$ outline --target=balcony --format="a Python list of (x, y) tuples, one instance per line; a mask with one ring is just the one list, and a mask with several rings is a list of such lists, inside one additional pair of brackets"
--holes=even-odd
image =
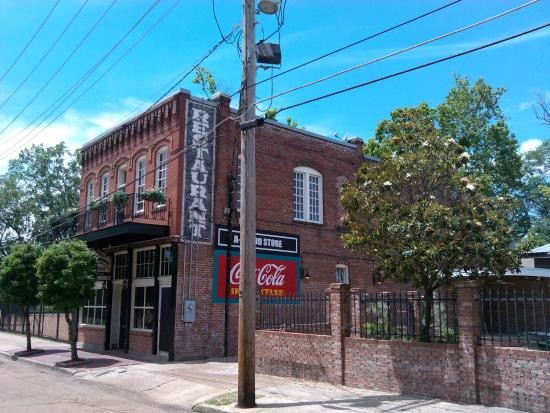
[(166, 203), (162, 205), (140, 199), (133, 194), (128, 194), (127, 202), (124, 206), (115, 205), (112, 201), (108, 201), (104, 204), (93, 209), (88, 209), (76, 218), (76, 229), (77, 237), (87, 242), (91, 247), (98, 248), (121, 243), (133, 242), (169, 235), (169, 221), (171, 213), (171, 204), (170, 199), (166, 199)]

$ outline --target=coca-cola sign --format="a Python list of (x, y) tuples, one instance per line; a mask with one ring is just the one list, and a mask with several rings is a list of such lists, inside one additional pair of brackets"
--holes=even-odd
[[(274, 256), (257, 254), (256, 261), (256, 282), (259, 294), (264, 296), (279, 297), (297, 297), (299, 288), (299, 257)], [(217, 250), (214, 255), (214, 276), (213, 301), (217, 303), (225, 302), (225, 298), (227, 271), (227, 257), (225, 251)], [(237, 302), (239, 294), (239, 284), (241, 275), (240, 270), (239, 255), (232, 255), (230, 258), (229, 281), (230, 280), (228, 297), (231, 302)]]

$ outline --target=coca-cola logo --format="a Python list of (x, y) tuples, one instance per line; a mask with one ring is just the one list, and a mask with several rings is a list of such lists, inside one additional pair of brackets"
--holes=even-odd
[[(284, 264), (280, 265), (269, 263), (256, 268), (256, 277), (257, 285), (269, 287), (279, 287), (284, 285), (286, 276), (284, 272), (287, 268)], [(238, 262), (230, 269), (230, 284), (239, 285), (240, 281), (240, 262)]]

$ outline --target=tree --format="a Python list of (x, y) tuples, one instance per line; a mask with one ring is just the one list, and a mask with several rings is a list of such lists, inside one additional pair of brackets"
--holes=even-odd
[(37, 265), (39, 280), (39, 296), (42, 302), (65, 314), (65, 318), (69, 329), (69, 339), (71, 347), (71, 361), (78, 361), (76, 345), (76, 331), (78, 319), (78, 309), (85, 305), (94, 294), (94, 286), (97, 267), (97, 257), (94, 251), (88, 248), (84, 242), (77, 240), (65, 240), (50, 245), (42, 254), (38, 260)]
[(391, 142), (393, 151), (384, 154), (380, 163), (361, 165), (354, 181), (344, 185), (341, 197), (346, 213), (344, 221), (350, 231), (343, 236), (345, 246), (369, 257), (374, 262), (376, 279), (392, 279), (398, 282), (410, 282), (424, 291), (426, 305), (421, 326), (421, 338), (429, 341), (429, 329), (431, 324), (434, 290), (449, 284), (459, 274), (471, 277), (501, 276), (509, 268), (515, 268), (519, 265), (517, 253), (509, 249), (510, 227), (508, 216), (514, 202), (509, 195), (495, 197), (487, 196), (486, 185), (492, 184), (468, 172), (469, 155), (454, 139), (443, 136), (436, 125), (435, 112), (426, 106), (392, 112), (391, 120), (380, 125), (379, 129)]
[(193, 84), (198, 84), (207, 97), (209, 98), (217, 91), (217, 87), (216, 82), (211, 72), (207, 68), (198, 65), (195, 69), (195, 76), (192, 81)]
[(550, 109), (548, 106), (548, 102), (546, 97), (539, 93), (536, 99), (536, 106), (534, 107), (535, 115), (537, 119), (541, 120), (544, 125), (550, 126)]
[[(396, 150), (392, 140), (395, 132), (413, 134), (423, 129), (426, 122), (442, 136), (456, 140), (470, 157), (465, 169), (487, 183), (483, 187), (486, 194), (494, 197), (511, 195), (522, 199), (522, 181), (521, 158), (517, 151), (518, 143), (514, 135), (510, 132), (499, 104), (504, 88), (493, 88), (481, 78), (472, 84), (466, 77), (455, 76), (455, 85), (449, 92), (444, 102), (435, 108), (429, 107), (425, 102), (412, 109), (406, 108), (394, 111), (390, 120), (382, 121), (377, 127), (374, 139), (369, 140), (365, 146), (366, 155), (381, 157)], [(518, 203), (515, 211), (511, 212), (513, 217), (514, 237), (524, 234), (529, 226), (528, 207), (523, 203)]]
[(0, 297), (5, 302), (20, 306), (23, 312), (25, 318), (27, 342), (27, 351), (31, 351), (31, 332), (29, 315), (31, 306), (39, 304), (38, 293), (38, 280), (36, 272), (36, 262), (41, 253), (41, 249), (37, 244), (31, 243), (21, 243), (15, 245), (10, 249), (10, 253), (0, 262)]
[(37, 242), (44, 245), (54, 241), (50, 232), (52, 220), (65, 216), (70, 211), (78, 207), (80, 179), (80, 166), (77, 152), (70, 152), (63, 143), (51, 147), (35, 146), (21, 151), (17, 159), (9, 161), (7, 173), (0, 175), (0, 254), (5, 255), (10, 244), (15, 240), (24, 240), (35, 236)]

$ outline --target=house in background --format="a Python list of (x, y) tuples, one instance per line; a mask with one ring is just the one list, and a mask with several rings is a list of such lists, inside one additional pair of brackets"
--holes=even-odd
[[(172, 359), (189, 359), (236, 354), (237, 306), (239, 273), (238, 252), (238, 223), (240, 188), (240, 131), (228, 95), (218, 94), (208, 101), (193, 97), (186, 91), (180, 91), (145, 112), (86, 144), (82, 149), (81, 213), (77, 225), (77, 235), (102, 256), (96, 287), (96, 295), (82, 311), (78, 338), (84, 345), (151, 354)], [(258, 295), (274, 297), (294, 296), (306, 292), (322, 292), (332, 282), (348, 283), (357, 287), (388, 288), (373, 283), (372, 264), (344, 249), (341, 243), (343, 210), (338, 199), (339, 188), (365, 162), (375, 162), (362, 155), (362, 140), (340, 141), (266, 119), (265, 125), (256, 129), (257, 235)], [(153, 187), (165, 194), (163, 202), (148, 201), (146, 192)], [(226, 292), (230, 303), (226, 312)]]

